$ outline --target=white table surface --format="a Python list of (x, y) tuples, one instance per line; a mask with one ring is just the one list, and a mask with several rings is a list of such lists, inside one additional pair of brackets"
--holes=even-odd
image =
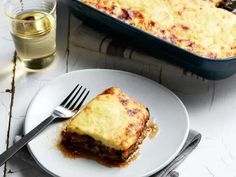
[[(59, 1), (58, 8), (58, 31), (57, 44), (58, 48), (55, 62), (47, 69), (41, 72), (27, 73), (17, 60), (14, 59), (14, 47), (3, 12), (0, 10), (0, 152), (3, 152), (8, 146), (12, 145), (15, 136), (22, 133), (22, 128), (27, 108), (31, 100), (40, 88), (46, 84), (52, 79), (61, 74), (75, 70), (87, 68), (108, 68), (125, 70), (138, 73), (151, 78), (159, 82), (174, 92), (183, 102), (187, 108), (190, 116), (190, 127), (202, 133), (202, 140), (197, 148), (177, 169), (181, 177), (236, 177), (236, 75), (220, 81), (208, 81), (191, 74), (176, 69), (176, 67), (162, 68), (158, 68), (154, 67), (149, 64), (127, 62), (126, 64), (118, 58), (107, 57), (84, 49), (76, 47), (70, 44), (71, 36), (67, 29), (71, 32), (79, 21), (72, 16), (67, 8), (63, 3)], [(4, 166), (0, 167), (0, 177), (24, 177), (49, 176), (39, 167), (34, 167), (18, 158), (15, 157)]]

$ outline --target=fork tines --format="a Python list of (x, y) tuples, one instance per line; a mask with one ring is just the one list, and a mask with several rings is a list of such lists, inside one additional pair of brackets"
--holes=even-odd
[[(62, 106), (73, 111), (75, 111), (80, 108), (88, 95), (90, 91), (85, 88), (83, 88), (81, 85), (79, 88), (79, 84), (78, 84), (65, 99), (61, 104), (60, 106)], [(82, 87), (83, 89), (83, 90), (81, 93)], [(82, 99), (79, 103), (79, 101), (82, 98)], [(86, 90), (86, 94), (85, 92)], [(83, 96), (83, 98), (81, 97)]]

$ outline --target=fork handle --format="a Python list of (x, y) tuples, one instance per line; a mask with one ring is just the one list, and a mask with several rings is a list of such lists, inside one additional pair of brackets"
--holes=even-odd
[(14, 155), (23, 147), (29, 142), (37, 135), (49, 125), (55, 118), (56, 117), (50, 116), (47, 118), (32, 130), (23, 137), (8, 149), (0, 155), (0, 167)]

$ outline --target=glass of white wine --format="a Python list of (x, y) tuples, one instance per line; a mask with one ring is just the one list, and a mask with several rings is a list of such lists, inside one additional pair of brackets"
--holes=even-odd
[(10, 31), (16, 48), (17, 56), (27, 69), (36, 70), (42, 69), (50, 65), (54, 59), (56, 50), (56, 0), (7, 0), (4, 5), (5, 13), (9, 19)]

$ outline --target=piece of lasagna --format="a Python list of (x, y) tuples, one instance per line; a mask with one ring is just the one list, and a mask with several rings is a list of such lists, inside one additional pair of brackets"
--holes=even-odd
[(83, 2), (93, 7), (123, 21), (144, 31), (178, 46), (198, 55), (211, 58), (219, 59), (223, 58), (236, 57), (236, 15), (224, 9), (218, 8), (218, 4), (223, 0), (80, 0)]
[(70, 121), (62, 133), (62, 146), (73, 152), (80, 153), (88, 153), (108, 162), (112, 164), (121, 163), (127, 161), (138, 148), (146, 136), (146, 130), (150, 115), (148, 109), (142, 104), (130, 97), (119, 89), (114, 87), (111, 87), (100, 94), (93, 99), (74, 117)]

